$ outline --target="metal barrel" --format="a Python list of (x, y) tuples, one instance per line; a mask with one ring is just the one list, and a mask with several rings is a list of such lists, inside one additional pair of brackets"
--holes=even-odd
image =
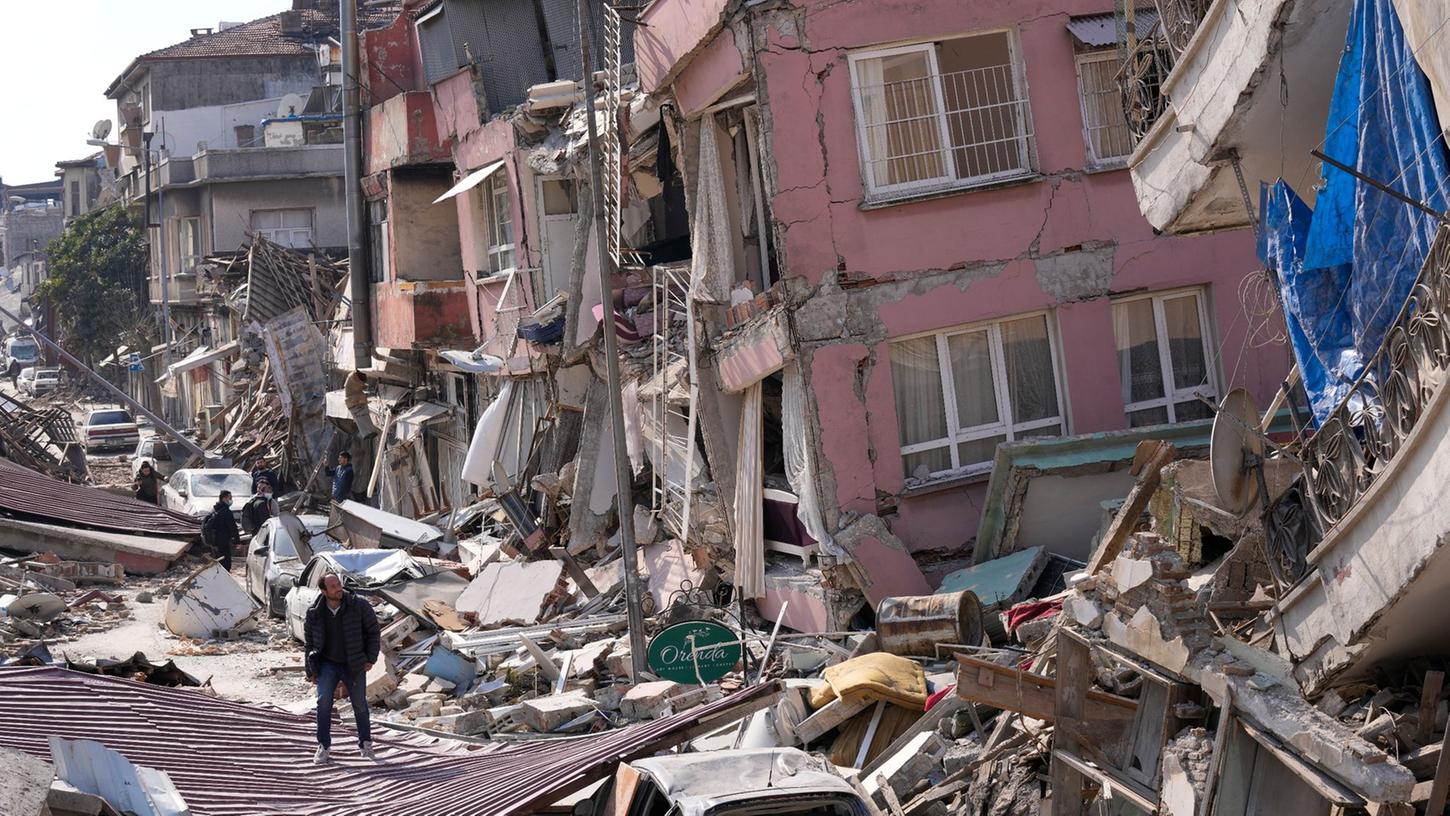
[(876, 632), (882, 649), (895, 655), (938, 658), (938, 644), (966, 645), (981, 645), (983, 638), (983, 621), (981, 605), (976, 595), (968, 589), (959, 592), (919, 596), (888, 597), (881, 601), (876, 611)]

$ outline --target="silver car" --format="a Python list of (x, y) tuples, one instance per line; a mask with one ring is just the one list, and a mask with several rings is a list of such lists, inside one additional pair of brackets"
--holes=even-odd
[(284, 513), (264, 522), (250, 541), (246, 562), (246, 587), (250, 595), (263, 606), (271, 617), (283, 618), (286, 611), (285, 598), (313, 554), (341, 549), (342, 544), (327, 534), (328, 520), (327, 516), (311, 514), (300, 516)]

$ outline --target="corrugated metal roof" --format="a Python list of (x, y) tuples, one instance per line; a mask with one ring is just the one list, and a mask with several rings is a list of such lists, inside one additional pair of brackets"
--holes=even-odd
[(354, 816), (500, 816), (524, 812), (558, 800), (608, 773), (615, 762), (648, 755), (678, 742), (691, 728), (725, 721), (719, 717), (774, 690), (774, 684), (756, 685), (716, 702), (664, 719), (584, 737), (500, 746), (461, 743), (374, 729), (377, 764), (359, 758), (348, 728), (334, 727), (334, 763), (313, 766), (314, 718), (222, 700), (197, 692), (45, 667), (39, 668), (0, 668), (0, 745), (45, 758), (50, 756), (48, 736), (96, 740), (124, 755), (131, 762), (166, 772), (196, 816), (334, 816), (339, 813)]
[[(1117, 44), (1117, 24), (1115, 14), (1111, 12), (1071, 17), (1067, 25), (1070, 33), (1084, 45), (1094, 47), (1108, 46)], [(1141, 38), (1147, 37), (1159, 19), (1157, 11), (1151, 8), (1143, 8), (1135, 10), (1135, 25), (1137, 36)]]
[(193, 536), (200, 533), (201, 520), (165, 510), (154, 505), (89, 486), (63, 482), (4, 459), (0, 459), (0, 510), (29, 520), (52, 521), (86, 528), (126, 533), (171, 536)]

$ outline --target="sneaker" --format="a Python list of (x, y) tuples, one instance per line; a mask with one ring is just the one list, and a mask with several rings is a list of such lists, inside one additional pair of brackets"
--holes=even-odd
[(360, 753), (363, 758), (370, 760), (376, 761), (376, 756), (370, 742), (363, 742), (360, 746)]
[(330, 749), (324, 746), (319, 746), (314, 756), (314, 764), (326, 764), (330, 762)]

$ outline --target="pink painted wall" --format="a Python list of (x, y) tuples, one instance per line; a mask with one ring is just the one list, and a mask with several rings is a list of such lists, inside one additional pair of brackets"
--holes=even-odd
[(681, 68), (685, 58), (702, 45), (721, 22), (727, 0), (658, 0), (648, 6), (640, 16), (641, 25), (636, 30), (634, 45), (636, 68), (642, 89), (647, 93), (654, 93), (662, 89)]
[(467, 345), (474, 337), (469, 313), (470, 305), (467, 291), (473, 287), (464, 281), (430, 282), (393, 281), (375, 285), (376, 301), (375, 319), (376, 344), (383, 347), (404, 349), (413, 348), (415, 344), (458, 346)]
[(451, 158), (451, 143), (439, 134), (435, 107), (431, 94), (423, 91), (410, 91), (392, 96), (382, 103), (369, 108), (364, 119), (365, 127), (365, 173), (370, 174), (405, 164), (442, 162)]
[[(410, 13), (401, 13), (390, 25), (361, 33), (362, 46), (359, 52), (363, 90), (362, 98), (365, 105), (375, 105), (404, 90), (422, 90), (422, 72), (414, 25)], [(418, 3), (408, 3), (414, 7)]]
[[(1190, 237), (1156, 237), (1140, 214), (1127, 171), (1081, 172), (1087, 161), (1068, 15), (1105, 12), (1102, 0), (926, 0), (881, 0), (869, 4), (808, 0), (795, 24), (765, 26), (766, 45), (753, 56), (774, 127), (765, 138), (777, 178), (771, 204), (788, 275), (826, 286), (815, 298), (844, 298), (855, 304), (842, 338), (807, 344), (804, 354), (820, 422), (822, 457), (833, 475), (839, 511), (878, 512), (878, 497), (896, 497), (897, 512), (887, 517), (892, 530), (913, 549), (958, 548), (975, 537), (985, 483), (902, 497), (903, 481), (888, 339), (1041, 309), (1052, 309), (1060, 335), (1070, 433), (1084, 433), (1125, 427), (1109, 297), (1125, 292), (1207, 286), (1219, 381), (1226, 387), (1247, 386), (1264, 405), (1290, 367), (1284, 347), (1250, 348), (1236, 289), (1242, 277), (1258, 268), (1249, 231)], [(863, 190), (847, 55), (853, 49), (946, 38), (1004, 27), (1019, 32), (1041, 176), (1038, 180), (863, 210)], [(1034, 259), (1078, 250), (1082, 244), (1112, 246), (1111, 277), (1084, 284), (1038, 268)], [(678, 89), (694, 81), (692, 64), (674, 81)], [(828, 281), (834, 278), (858, 284), (844, 294)], [(923, 275), (937, 275), (941, 285), (922, 285)], [(700, 60), (701, 73), (719, 73)]]
[(722, 30), (693, 58), (687, 71), (681, 73), (672, 86), (681, 111), (688, 117), (716, 102), (733, 87), (741, 81), (746, 71), (745, 62), (730, 30)]

